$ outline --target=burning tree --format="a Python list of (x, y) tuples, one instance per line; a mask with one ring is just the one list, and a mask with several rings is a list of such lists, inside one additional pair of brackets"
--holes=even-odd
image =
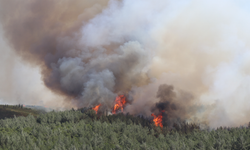
[(100, 106), (102, 105), (100, 104), (92, 108), (94, 111), (95, 109), (96, 115), (98, 111)]
[[(163, 127), (162, 120), (163, 116), (162, 118), (162, 113), (161, 113), (157, 116), (153, 114), (150, 115), (154, 117), (154, 119), (153, 120), (156, 126), (160, 126), (162, 128)], [(162, 112), (164, 112), (163, 110)]]
[(120, 95), (116, 97), (115, 104), (113, 109), (112, 114), (117, 114), (115, 113), (119, 110), (121, 110), (122, 113), (123, 111), (123, 107), (124, 109), (126, 102), (127, 104), (126, 99), (126, 97), (124, 95)]

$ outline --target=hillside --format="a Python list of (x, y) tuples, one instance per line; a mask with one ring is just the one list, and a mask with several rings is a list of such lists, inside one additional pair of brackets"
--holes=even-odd
[(42, 112), (39, 110), (37, 110), (29, 108), (24, 107), (21, 105), (0, 105), (0, 119), (9, 118), (14, 118), (14, 116), (18, 117), (19, 116), (28, 116), (30, 114), (34, 116), (36, 116), (40, 113)]
[(2, 149), (45, 150), (51, 149), (58, 150), (70, 149), (74, 150), (78, 149), (95, 150), (118, 150), (129, 149), (140, 150), (138, 149), (147, 150), (186, 149), (206, 149), (210, 150), (215, 149), (250, 149), (250, 128), (220, 128), (216, 130), (209, 131), (197, 129), (197, 126), (183, 123), (178, 125), (174, 128), (162, 127), (164, 128), (156, 127), (150, 120), (140, 117), (136, 117), (129, 115), (118, 114), (107, 116), (97, 116), (94, 110), (90, 110), (83, 113), (80, 111), (70, 110), (72, 111), (54, 112), (50, 112), (45, 114), (41, 114), (36, 117), (30, 115), (26, 117), (17, 117), (9, 119), (0, 120), (0, 148)]

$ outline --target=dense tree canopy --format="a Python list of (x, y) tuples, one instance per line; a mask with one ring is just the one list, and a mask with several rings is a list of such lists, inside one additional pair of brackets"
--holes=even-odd
[(126, 115), (120, 114), (108, 116), (97, 116), (93, 110), (90, 110), (85, 112), (70, 110), (71, 111), (55, 112), (50, 112), (45, 114), (41, 114), (35, 118), (34, 116), (30, 115), (26, 117), (18, 117), (0, 120), (0, 149), (21, 149), (26, 150), (30, 149), (34, 150), (39, 149), (43, 150), (52, 149), (56, 150), (71, 149), (73, 150), (78, 149), (100, 150), (105, 149), (109, 150), (112, 149), (116, 150), (131, 149), (155, 150), (178, 149), (205, 149), (209, 150), (216, 149), (250, 149), (250, 128), (218, 128), (220, 129), (210, 131), (197, 129), (197, 126), (183, 123), (178, 125), (176, 123), (176, 128), (162, 128), (154, 126), (152, 122), (142, 117), (134, 117), (130, 115)]

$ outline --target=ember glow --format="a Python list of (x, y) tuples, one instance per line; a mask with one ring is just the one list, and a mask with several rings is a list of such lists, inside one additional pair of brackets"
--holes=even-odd
[(92, 108), (94, 111), (95, 109), (96, 115), (98, 111), (100, 106), (102, 105), (100, 104)]
[(162, 113), (161, 113), (157, 116), (153, 114), (150, 115), (154, 117), (154, 119), (153, 120), (156, 126), (160, 126), (162, 128), (163, 127), (162, 122)]
[(116, 112), (120, 109), (122, 113), (123, 111), (123, 109), (126, 103), (126, 97), (124, 95), (120, 95), (116, 97), (114, 108), (112, 112), (112, 114), (116, 114)]

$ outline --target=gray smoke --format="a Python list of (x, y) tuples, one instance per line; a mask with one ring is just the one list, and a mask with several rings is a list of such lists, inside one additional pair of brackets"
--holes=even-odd
[(152, 107), (152, 112), (154, 112), (154, 114), (163, 114), (163, 124), (170, 126), (172, 126), (174, 122), (175, 123), (180, 123), (189, 119), (193, 116), (194, 116), (196, 112), (199, 107), (193, 103), (194, 97), (189, 93), (182, 91), (176, 91), (172, 85), (163, 84), (159, 86), (156, 97), (160, 100)]
[(90, 51), (85, 51), (81, 54), (83, 57), (79, 57), (72, 58), (70, 57), (66, 58), (64, 57), (58, 60), (57, 64), (52, 64), (52, 72), (50, 77), (46, 82), (53, 85), (60, 84), (60, 90), (79, 99), (78, 107), (90, 105), (96, 105), (99, 103), (112, 107), (115, 98), (118, 92), (125, 93), (129, 91), (133, 85), (139, 85), (142, 79), (143, 79), (141, 71), (147, 63), (147, 56), (142, 48), (138, 42), (128, 42), (123, 45), (112, 53), (108, 55), (103, 52), (99, 51), (99, 55), (85, 58), (83, 58), (87, 55), (92, 55)]
[[(133, 85), (139, 86), (147, 83), (147, 76), (142, 71), (148, 62), (148, 55), (139, 42), (129, 40), (128, 42), (114, 43), (106, 46), (100, 45), (88, 46), (86, 40), (82, 41), (82, 35), (78, 33), (84, 23), (101, 11), (102, 7), (106, 5), (106, 3), (95, 1), (97, 2), (79, 1), (75, 0), (72, 4), (67, 1), (62, 2), (46, 0), (42, 2), (40, 1), (18, 2), (20, 1), (11, 2), (1, 1), (1, 19), (5, 32), (6, 36), (17, 53), (21, 55), (23, 59), (33, 64), (38, 65), (42, 68), (42, 74), (45, 85), (55, 92), (66, 96), (68, 100), (75, 99), (74, 103), (79, 107), (102, 104), (107, 107), (111, 108), (117, 93), (124, 93), (129, 92)], [(83, 8), (77, 6), (82, 4)], [(19, 4), (17, 8), (15, 4)]]
[[(44, 0), (40, 1), (0, 0), (0, 20), (5, 37), (16, 54), (24, 61), (31, 66), (40, 68), (42, 81), (46, 87), (61, 97), (58, 101), (63, 101), (69, 106), (80, 107), (94, 105), (101, 103), (103, 107), (112, 108), (115, 97), (119, 94), (126, 94), (135, 101), (125, 107), (124, 112), (149, 116), (154, 112), (164, 109), (169, 119), (188, 119), (197, 118), (208, 123), (213, 127), (222, 125), (231, 126), (241, 125), (248, 122), (250, 112), (248, 98), (250, 97), (248, 88), (250, 84), (249, 57), (250, 41), (248, 28), (250, 24), (248, 4), (242, 1), (224, 0), (219, 2), (215, 0), (204, 1), (190, 0), (181, 0), (177, 2), (173, 0), (157, 0), (153, 1), (147, 0), (95, 0), (91, 1), (85, 0)], [(12, 66), (8, 65), (7, 70), (12, 70)], [(8, 92), (14, 87), (8, 86)], [(25, 76), (19, 80), (27, 80)]]

